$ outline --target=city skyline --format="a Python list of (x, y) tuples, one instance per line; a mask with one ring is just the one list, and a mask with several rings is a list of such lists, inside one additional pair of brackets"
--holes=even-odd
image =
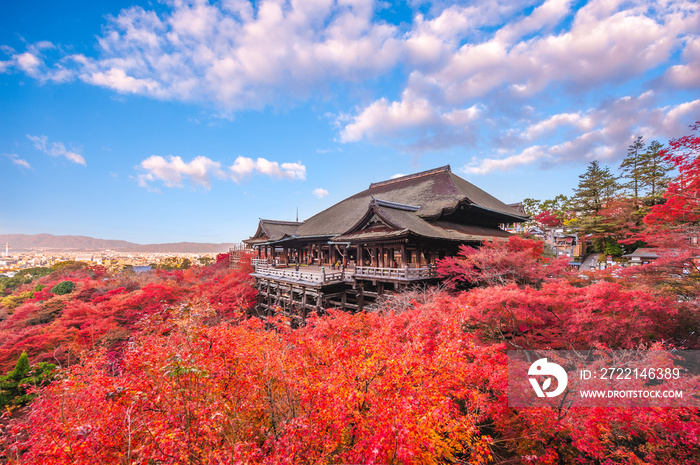
[(689, 125), (700, 118), (700, 9), (694, 2), (526, 1), (521, 3), (481, 1), (467, 3), (340, 1), (251, 3), (231, 0), (218, 2), (16, 2), (5, 6), (0, 22), (0, 180), (6, 198), (0, 214), (0, 233), (79, 235), (141, 243), (181, 242), (238, 242), (254, 233), (259, 219), (304, 220), (376, 181), (449, 164), (455, 173), (509, 204), (527, 197), (542, 199), (570, 193), (591, 160), (616, 170), (636, 136), (663, 142), (687, 134)]

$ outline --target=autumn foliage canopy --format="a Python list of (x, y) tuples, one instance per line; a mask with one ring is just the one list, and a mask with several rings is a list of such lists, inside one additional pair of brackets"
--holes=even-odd
[[(14, 464), (219, 463), (274, 464), (341, 463), (406, 464), (468, 463), (473, 464), (685, 464), (700, 463), (700, 411), (690, 408), (513, 408), (508, 406), (507, 349), (644, 349), (697, 348), (700, 331), (698, 276), (691, 266), (697, 256), (690, 245), (649, 265), (611, 272), (583, 273), (569, 271), (567, 259), (547, 258), (541, 241), (515, 236), (477, 248), (461, 247), (459, 255), (439, 261), (437, 271), (450, 290), (433, 292), (400, 307), (389, 304), (355, 314), (331, 310), (307, 317), (306, 324), (296, 329), (284, 315), (260, 317), (251, 312), (257, 295), (244, 259), (240, 269), (229, 269), (227, 257), (219, 257), (214, 265), (136, 275), (80, 266), (66, 266), (15, 282), (0, 299), (0, 399), (7, 399), (0, 421), (0, 461)], [(689, 228), (697, 226), (696, 210), (700, 171), (688, 147), (697, 147), (697, 139), (680, 139), (668, 154), (682, 172), (676, 188), (671, 183), (665, 204), (653, 207), (643, 222), (678, 242), (687, 239)]]

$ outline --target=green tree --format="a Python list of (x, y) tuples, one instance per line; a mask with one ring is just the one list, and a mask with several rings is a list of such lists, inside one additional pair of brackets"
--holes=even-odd
[(598, 161), (594, 161), (589, 164), (586, 172), (579, 176), (579, 183), (571, 200), (571, 204), (577, 215), (576, 227), (584, 234), (592, 233), (597, 234), (601, 232), (601, 222), (602, 218), (600, 214), (605, 205), (617, 195), (619, 188), (616, 178), (610, 171), (608, 167), (601, 168)]
[(74, 290), (75, 284), (71, 281), (62, 281), (53, 286), (49, 291), (53, 293), (59, 295), (63, 295), (68, 294)]
[(643, 155), (644, 144), (642, 136), (638, 136), (636, 140), (628, 147), (627, 156), (621, 163), (620, 168), (622, 174), (622, 178), (628, 180), (620, 186), (631, 191), (634, 198), (638, 198), (639, 191), (643, 184)]
[(542, 212), (541, 203), (542, 201), (530, 198), (527, 198), (522, 201), (525, 212), (530, 216), (534, 216)]
[(14, 369), (5, 375), (0, 375), (0, 407), (17, 406), (23, 406), (35, 397), (27, 393), (27, 389), (32, 386), (46, 385), (51, 379), (56, 366), (50, 363), (43, 362), (30, 367), (28, 356), (26, 352), (22, 352)]
[(159, 262), (156, 266), (157, 268), (165, 270), (175, 270), (182, 269), (182, 270), (190, 268), (192, 265), (191, 261), (187, 258), (179, 257), (175, 256), (171, 256), (164, 259)]
[(641, 181), (643, 185), (647, 190), (647, 196), (652, 204), (658, 204), (661, 199), (671, 178), (666, 175), (673, 169), (665, 160), (661, 152), (663, 146), (659, 141), (655, 140), (649, 144), (646, 151), (641, 156)]

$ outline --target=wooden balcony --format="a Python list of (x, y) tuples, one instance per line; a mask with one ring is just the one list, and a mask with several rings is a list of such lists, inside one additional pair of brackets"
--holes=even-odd
[(410, 267), (397, 268), (363, 267), (355, 267), (353, 275), (354, 278), (364, 278), (395, 281), (414, 281), (431, 279), (437, 277), (434, 267), (408, 268)]
[(252, 276), (263, 278), (269, 278), (302, 284), (307, 284), (319, 286), (334, 284), (357, 279), (374, 280), (394, 282), (409, 282), (433, 279), (438, 278), (434, 267), (411, 268), (407, 267), (401, 268), (359, 267), (337, 270), (328, 270), (322, 266), (313, 266), (301, 267), (298, 272), (295, 267), (275, 267), (262, 260), (253, 263), (255, 272)]

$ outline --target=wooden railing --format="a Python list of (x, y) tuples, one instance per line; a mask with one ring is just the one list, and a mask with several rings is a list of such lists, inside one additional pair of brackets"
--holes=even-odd
[(355, 267), (355, 277), (382, 278), (386, 279), (407, 280), (416, 280), (434, 278), (436, 275), (434, 267), (412, 268), (407, 267), (401, 268), (360, 267)]
[(384, 279), (406, 281), (420, 280), (433, 278), (437, 276), (435, 272), (435, 267), (411, 268), (407, 267), (401, 268), (359, 267), (337, 271), (327, 271), (322, 267), (320, 271), (311, 272), (309, 271), (298, 271), (293, 268), (276, 268), (270, 265), (265, 260), (261, 260), (253, 265), (256, 273), (261, 275), (306, 282), (322, 284), (329, 284), (343, 281), (346, 276), (351, 277), (358, 277), (376, 279)]
[(229, 249), (229, 253), (236, 252), (244, 252), (253, 253), (254, 251), (253, 249), (242, 243), (238, 243), (240, 244), (235, 244), (231, 247)]
[(344, 278), (344, 271), (337, 271), (327, 272), (323, 269), (319, 272), (297, 271), (295, 269), (285, 268), (275, 268), (266, 264), (257, 264), (255, 267), (255, 272), (262, 275), (298, 281), (322, 284), (329, 284), (337, 282), (342, 282)]
[(251, 259), (251, 266), (254, 268), (259, 265), (264, 265), (262, 266), (269, 265), (270, 261), (267, 259)]

